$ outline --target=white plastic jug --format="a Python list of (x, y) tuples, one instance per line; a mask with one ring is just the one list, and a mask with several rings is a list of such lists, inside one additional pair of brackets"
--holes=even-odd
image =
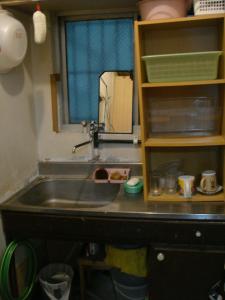
[(16, 19), (6, 10), (0, 10), (0, 73), (7, 73), (13, 68), (20, 64), (23, 60), (25, 56), (27, 48), (27, 35), (24, 26)]

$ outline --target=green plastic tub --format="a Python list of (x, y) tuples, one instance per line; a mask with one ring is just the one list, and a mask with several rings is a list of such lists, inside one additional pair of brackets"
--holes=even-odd
[(217, 79), (218, 73), (218, 67), (219, 57), (222, 53), (222, 51), (212, 51), (208, 52), (202, 52), (182, 53), (174, 54), (156, 55), (142, 56), (142, 59), (145, 63), (148, 81), (149, 82), (176, 82), (183, 81), (206, 80), (212, 80)]

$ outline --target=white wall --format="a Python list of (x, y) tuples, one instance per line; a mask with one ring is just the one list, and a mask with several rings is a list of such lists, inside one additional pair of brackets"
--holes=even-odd
[[(52, 53), (52, 46), (50, 40), (50, 35), (48, 35), (48, 39), (44, 45), (33, 45), (32, 53), (33, 57), (34, 94), (36, 117), (37, 122), (38, 146), (39, 159), (42, 161), (48, 160), (57, 161), (71, 161), (75, 160), (82, 161), (91, 158), (91, 151), (89, 146), (85, 146), (78, 154), (72, 154), (72, 149), (73, 145), (87, 140), (89, 136), (67, 129), (64, 130), (59, 133), (54, 133), (52, 130), (51, 103), (51, 94), (49, 82), (49, 75), (53, 72)], [(140, 161), (140, 147), (130, 144), (122, 145), (124, 144), (105, 145), (100, 146), (100, 156), (102, 160), (119, 161)]]
[[(32, 91), (31, 54), (30, 45), (24, 62), (24, 63), (7, 74), (0, 74), (0, 202), (16, 191), (37, 173), (37, 163), (38, 159), (37, 152), (37, 146), (35, 130), (35, 119)], [(27, 30), (30, 31), (30, 24), (26, 17), (20, 15)], [(1, 227), (0, 223), (0, 254), (3, 246)]]

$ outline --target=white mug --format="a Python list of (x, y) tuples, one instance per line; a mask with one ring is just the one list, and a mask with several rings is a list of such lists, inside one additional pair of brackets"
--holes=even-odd
[(203, 192), (215, 192), (217, 188), (217, 184), (216, 173), (214, 170), (207, 170), (202, 173), (202, 178), (200, 182), (200, 186)]

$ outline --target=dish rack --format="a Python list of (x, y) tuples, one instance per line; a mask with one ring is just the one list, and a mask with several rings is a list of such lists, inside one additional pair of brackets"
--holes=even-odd
[(225, 1), (223, 0), (194, 0), (194, 14), (197, 15), (209, 14), (218, 13), (225, 13)]
[(220, 51), (210, 51), (206, 52), (180, 53), (173, 54), (157, 55), (153, 55), (143, 56), (142, 59), (145, 63), (148, 82), (164, 82), (202, 80), (212, 80), (217, 78), (218, 70), (218, 66), (219, 56), (223, 53)]

